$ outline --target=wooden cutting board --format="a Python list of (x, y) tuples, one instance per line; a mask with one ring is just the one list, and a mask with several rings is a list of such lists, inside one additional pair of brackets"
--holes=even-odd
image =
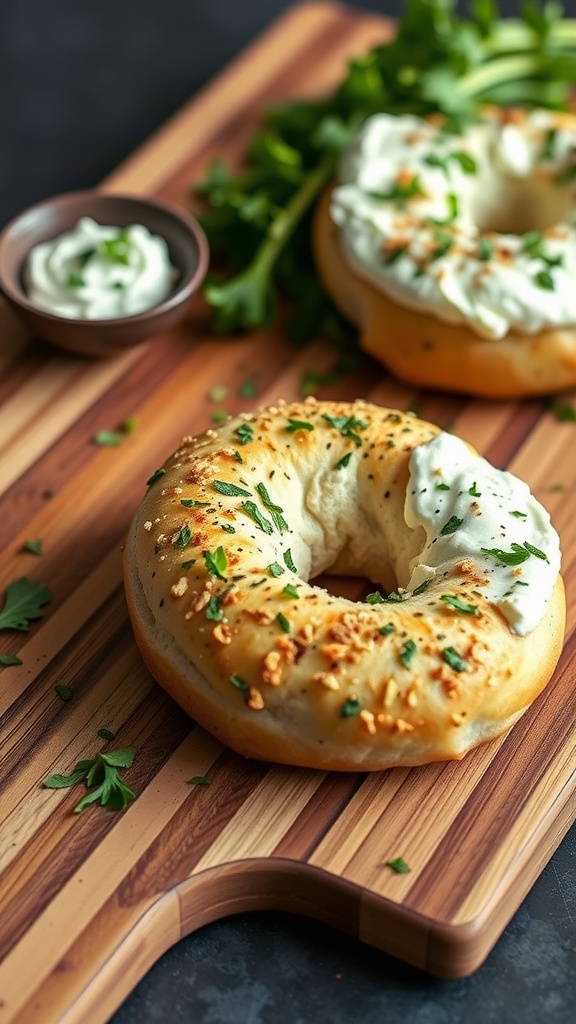
[[(575, 817), (574, 591), (570, 587), (576, 555), (574, 424), (558, 422), (540, 401), (490, 403), (408, 390), (367, 359), (354, 374), (319, 392), (321, 397), (365, 398), (397, 408), (419, 405), (425, 417), (452, 428), (495, 462), (523, 476), (551, 512), (562, 539), (569, 614), (565, 651), (551, 685), (510, 734), (455, 763), (368, 775), (326, 774), (241, 760), (193, 724), (157, 687), (140, 661), (126, 616), (119, 563), (122, 540), (147, 478), (184, 435), (205, 428), (214, 410), (208, 394), (216, 384), (229, 387), (228, 412), (248, 409), (251, 402), (296, 397), (304, 370), (329, 368), (333, 354), (323, 342), (296, 351), (273, 331), (225, 341), (210, 336), (204, 304), (198, 298), (179, 329), (115, 360), (90, 362), (58, 353), (26, 338), (4, 309), (0, 310), (0, 587), (22, 574), (51, 586), (54, 599), (29, 633), (2, 633), (0, 651), (18, 653), (24, 664), (0, 670), (0, 1021), (17, 1024), (105, 1020), (162, 952), (186, 933), (235, 910), (275, 908), (314, 916), (433, 973), (456, 977), (476, 968), (487, 954)], [(237, 159), (264, 103), (325, 91), (342, 76), (345, 59), (381, 41), (390, 28), (383, 21), (335, 6), (315, 3), (296, 7), (104, 184), (108, 190), (147, 193), (187, 205), (190, 183), (200, 178), (215, 154)], [(40, 780), (102, 750), (101, 727), (117, 734), (111, 748), (133, 745), (138, 753), (126, 777), (138, 797), (121, 815), (94, 806), (78, 817), (71, 812), (80, 790), (48, 791)], [(97, 447), (93, 434), (135, 416), (139, 427), (116, 448)], [(258, 387), (257, 400), (241, 399), (236, 388), (253, 375)], [(395, 874), (384, 862), (402, 855), (411, 866), (410, 874)], [(23, 551), (24, 541), (43, 539), (41, 557)], [(209, 787), (186, 784), (195, 774), (209, 777)], [(70, 687), (71, 700), (59, 698), (55, 685)]]

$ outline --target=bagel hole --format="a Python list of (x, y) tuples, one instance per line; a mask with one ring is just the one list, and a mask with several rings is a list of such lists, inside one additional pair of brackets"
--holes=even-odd
[(471, 203), (471, 214), (475, 224), (482, 233), (516, 234), (520, 235), (532, 230), (543, 231), (567, 220), (571, 209), (569, 188), (535, 176), (519, 178), (496, 173), (491, 170), (481, 175)]
[(324, 573), (308, 581), (310, 585), (319, 587), (335, 597), (341, 598), (360, 603), (364, 602), (368, 594), (378, 591), (385, 597), (387, 592), (380, 586), (371, 581), (368, 577)]

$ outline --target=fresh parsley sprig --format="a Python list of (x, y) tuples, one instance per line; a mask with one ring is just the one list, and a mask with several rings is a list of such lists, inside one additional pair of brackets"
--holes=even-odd
[(474, 118), (480, 106), (490, 103), (565, 108), (576, 76), (576, 20), (563, 19), (561, 5), (526, 0), (519, 18), (501, 19), (495, 0), (475, 0), (468, 18), (454, 13), (455, 0), (408, 0), (394, 39), (351, 61), (343, 80), (331, 95), (315, 100), (290, 102), (265, 112), (262, 125), (249, 142), (242, 171), (232, 175), (220, 160), (213, 163), (205, 179), (194, 189), (207, 205), (202, 220), (214, 254), (223, 260), (231, 277), (220, 282), (212, 276), (204, 291), (214, 311), (214, 328), (223, 333), (262, 328), (273, 319), (280, 292), (292, 300), (294, 311), (287, 330), (292, 339), (302, 342), (321, 332), (344, 341), (343, 323), (324, 292), (316, 274), (310, 244), (311, 217), (317, 200), (334, 174), (339, 153), (368, 116), (382, 110), (396, 115), (443, 113), (448, 128), (458, 129)]
[(94, 759), (88, 759), (78, 762), (69, 775), (55, 774), (44, 779), (42, 784), (45, 788), (54, 789), (68, 788), (83, 782), (88, 792), (73, 809), (76, 814), (80, 813), (91, 804), (96, 803), (119, 812), (131, 801), (135, 799), (135, 793), (120, 778), (119, 769), (128, 768), (132, 765), (136, 752), (134, 748), (126, 747), (112, 752), (98, 753)]
[(10, 629), (22, 631), (28, 631), (30, 622), (42, 617), (43, 613), (42, 608), (52, 599), (52, 593), (48, 587), (30, 580), (26, 577), (22, 577), (11, 582), (7, 587), (4, 605), (0, 612), (0, 629)]

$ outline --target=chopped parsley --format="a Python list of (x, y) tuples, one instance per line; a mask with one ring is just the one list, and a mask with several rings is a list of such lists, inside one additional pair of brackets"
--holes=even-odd
[(295, 586), (291, 584), (287, 584), (283, 589), (282, 593), (286, 596), (296, 599), (300, 598), (299, 592)]
[(392, 859), (385, 862), (385, 866), (389, 867), (394, 871), (399, 874), (403, 874), (410, 873), (411, 869), (405, 860), (401, 856), (396, 858)]
[(227, 496), (237, 496), (250, 497), (250, 492), (230, 482), (215, 480), (214, 483), (214, 487), (218, 492)]
[(527, 542), (521, 545), (516, 542), (512, 542), (510, 552), (500, 548), (495, 548), (491, 549), (481, 548), (482, 553), (494, 557), (503, 564), (509, 566), (515, 566), (521, 564), (525, 561), (532, 555), (548, 562), (548, 559), (545, 553)]
[(460, 518), (455, 515), (452, 515), (445, 524), (440, 532), (440, 536), (445, 536), (450, 535), (456, 532), (461, 526), (464, 520)]
[(322, 414), (324, 420), (340, 432), (342, 436), (353, 441), (359, 447), (362, 443), (362, 439), (356, 431), (368, 428), (368, 423), (352, 415), (347, 417), (333, 417), (327, 414)]
[(241, 504), (241, 507), (246, 514), (254, 521), (258, 528), (268, 535), (273, 534), (273, 528), (272, 523), (263, 516), (256, 504), (252, 501), (246, 501)]
[(348, 452), (334, 465), (334, 469), (339, 470), (348, 466), (352, 457), (353, 452)]
[(218, 622), (222, 620), (223, 616), (223, 612), (221, 606), (221, 598), (215, 595), (212, 595), (206, 607), (205, 617), (209, 620)]
[(386, 600), (380, 592), (376, 591), (368, 594), (364, 599), (364, 603), (371, 604), (382, 604), (386, 602)]
[(278, 505), (273, 503), (264, 484), (260, 483), (256, 485), (256, 490), (265, 506), (270, 513), (275, 526), (281, 534), (289, 530), (289, 526), (283, 517), (283, 509)]
[(527, 513), (518, 510), (514, 510), (509, 512), (510, 515), (516, 518), (523, 519), (527, 518)]
[(52, 593), (48, 587), (30, 580), (26, 577), (22, 577), (13, 581), (7, 586), (4, 606), (0, 611), (0, 629), (9, 629), (23, 631), (28, 631), (30, 622), (43, 617), (42, 607), (52, 599)]
[(443, 482), (440, 482), (436, 484), (436, 490), (445, 491), (451, 490), (450, 489), (450, 485), (447, 484)]
[(73, 695), (73, 691), (71, 687), (65, 685), (59, 684), (54, 685), (54, 689), (58, 697), (64, 702), (70, 701)]
[(0, 667), (5, 667), (21, 665), (23, 664), (22, 660), (18, 656), (11, 654), (0, 654)]
[(248, 694), (249, 690), (249, 684), (245, 680), (238, 676), (233, 673), (229, 678), (230, 684), (244, 694)]
[(288, 569), (296, 574), (298, 572), (297, 568), (293, 560), (290, 547), (283, 553), (283, 559)]
[(417, 596), (425, 592), (433, 580), (429, 579), (426, 579), (420, 583), (412, 592), (413, 596)]
[(478, 607), (468, 602), (465, 602), (455, 595), (443, 594), (440, 599), (456, 610), (464, 614), (478, 615)]
[(482, 493), (477, 490), (476, 480), (468, 490), (469, 495), (475, 497), (480, 497)]
[(407, 668), (409, 667), (416, 652), (417, 646), (413, 640), (409, 639), (402, 646), (399, 656), (401, 663)]
[(194, 776), (189, 779), (185, 781), (189, 785), (203, 786), (206, 787), (210, 785), (210, 780), (205, 776)]
[(203, 556), (205, 560), (206, 568), (209, 574), (223, 580), (227, 579), (224, 574), (228, 564), (227, 557), (221, 544), (215, 552), (203, 551)]
[(342, 705), (340, 711), (341, 716), (345, 718), (357, 715), (362, 709), (362, 703), (358, 698), (352, 697), (347, 699)]
[(156, 470), (147, 481), (147, 486), (151, 486), (161, 478), (165, 474), (166, 470), (164, 468), (160, 468)]
[(54, 789), (68, 788), (83, 782), (89, 792), (74, 808), (74, 813), (80, 813), (91, 804), (96, 803), (119, 812), (131, 801), (135, 799), (135, 794), (120, 778), (119, 769), (131, 767), (136, 752), (134, 748), (128, 747), (112, 752), (98, 753), (94, 759), (83, 760), (77, 763), (70, 775), (55, 774), (44, 779), (42, 785), (47, 788)]
[(253, 427), (248, 423), (242, 423), (237, 429), (236, 427), (235, 433), (239, 439), (240, 442), (243, 446), (253, 440)]
[(553, 291), (555, 288), (555, 284), (552, 276), (548, 270), (539, 270), (534, 276), (534, 281), (538, 287), (544, 290)]
[(287, 432), (292, 433), (301, 430), (310, 431), (314, 431), (314, 425), (308, 421), (304, 421), (293, 419), (289, 419), (286, 428)]
[(270, 575), (274, 577), (278, 577), (283, 574), (285, 570), (283, 566), (276, 562), (274, 562), (267, 566)]
[(285, 633), (290, 633), (292, 628), (290, 621), (280, 612), (276, 616), (276, 620), (281, 630)]
[(23, 550), (24, 550), (35, 555), (41, 555), (43, 550), (43, 543), (42, 539), (38, 538), (34, 538), (27, 541), (23, 544)]
[(173, 546), (180, 549), (184, 549), (190, 543), (192, 535), (190, 528), (186, 523), (176, 534), (172, 541)]
[(387, 636), (395, 631), (395, 627), (392, 623), (388, 623), (379, 628), (378, 631), (382, 636)]
[(443, 659), (457, 672), (465, 671), (469, 669), (469, 663), (452, 647), (450, 646), (442, 650)]

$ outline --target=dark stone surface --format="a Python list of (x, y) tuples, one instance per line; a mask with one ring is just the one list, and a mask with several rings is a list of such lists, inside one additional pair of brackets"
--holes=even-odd
[[(185, 1024), (394, 1024), (506, 1024), (510, 1022), (572, 1024), (576, 1015), (576, 833), (572, 829), (485, 963), (470, 979), (440, 982), (316, 923), (273, 913), (248, 915), (216, 923), (183, 940), (163, 957), (114, 1016), (112, 1024)], [(0, 226), (31, 202), (57, 192), (95, 185), (286, 7), (285, 0), (104, 0), (89, 3), (73, 0), (2, 0), (0, 7)], [(350, 5), (395, 14), (401, 0), (351, 0)], [(517, 4), (507, 0), (501, 9), (512, 14)], [(568, 0), (565, 10), (576, 13), (576, 0)]]

